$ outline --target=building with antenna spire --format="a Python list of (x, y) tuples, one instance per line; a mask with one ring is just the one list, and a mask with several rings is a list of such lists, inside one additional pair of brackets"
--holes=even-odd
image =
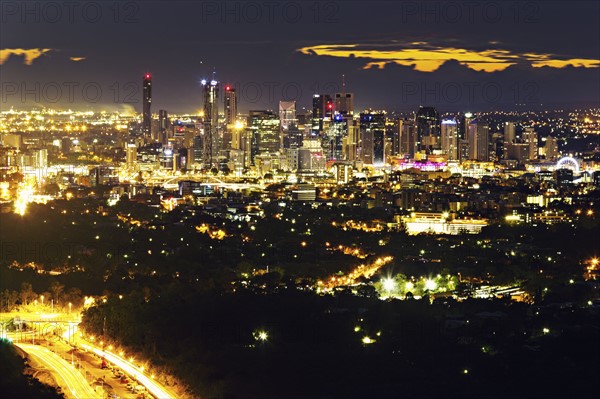
[(352, 115), (354, 112), (354, 93), (347, 93), (346, 90), (345, 75), (342, 75), (342, 93), (335, 93), (334, 109), (335, 113)]

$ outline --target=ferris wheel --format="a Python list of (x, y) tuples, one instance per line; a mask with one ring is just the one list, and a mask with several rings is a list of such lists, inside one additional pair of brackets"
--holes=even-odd
[(580, 170), (579, 163), (575, 158), (566, 156), (562, 158), (558, 161), (556, 165), (556, 169), (568, 169), (572, 170), (575, 174), (578, 174)]

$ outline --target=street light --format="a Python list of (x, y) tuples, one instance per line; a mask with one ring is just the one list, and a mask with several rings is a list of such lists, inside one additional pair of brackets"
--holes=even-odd
[(255, 340), (264, 342), (268, 340), (268, 334), (266, 331), (262, 330), (258, 330), (253, 333)]

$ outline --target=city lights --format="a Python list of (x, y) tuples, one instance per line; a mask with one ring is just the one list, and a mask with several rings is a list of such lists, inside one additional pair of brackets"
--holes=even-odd
[(362, 398), (523, 397), (528, 398), (583, 397), (597, 391), (598, 319), (600, 315), (600, 115), (598, 84), (600, 38), (597, 1), (553, 2), (305, 2), (94, 2), (77, 7), (67, 2), (2, 2), (2, 33), (11, 45), (1, 49), (0, 172), (0, 362), (10, 386), (3, 391), (6, 397), (129, 398)]

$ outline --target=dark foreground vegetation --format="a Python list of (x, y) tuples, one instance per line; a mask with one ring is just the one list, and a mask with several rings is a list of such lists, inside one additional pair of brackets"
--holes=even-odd
[[(134, 293), (122, 299), (113, 296), (105, 303), (86, 312), (83, 320), (86, 331), (101, 336), (106, 316), (106, 336), (145, 356), (145, 360), (178, 376), (203, 398), (430, 398), (438, 396), (453, 398), (535, 398), (567, 396), (581, 398), (594, 397), (600, 352), (599, 309), (573, 306), (561, 308), (553, 305), (532, 306), (500, 300), (468, 300), (460, 303), (437, 299), (431, 305), (428, 300), (387, 301), (343, 295), (324, 297), (292, 290), (270, 295), (258, 295), (247, 292), (217, 296), (207, 296), (178, 285), (173, 285), (158, 297), (146, 300), (143, 295)], [(261, 341), (260, 332), (266, 332), (267, 338)]]

